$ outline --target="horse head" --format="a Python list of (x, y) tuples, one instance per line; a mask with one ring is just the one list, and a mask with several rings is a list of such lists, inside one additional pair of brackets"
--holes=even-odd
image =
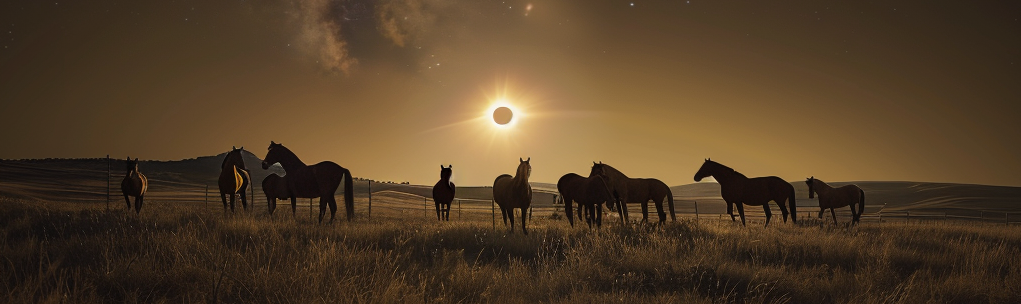
[(516, 172), (516, 177), (523, 177), (526, 181), (530, 176), (531, 169), (530, 162), (530, 157), (526, 160), (519, 158), (520, 162)]
[(227, 168), (227, 166), (234, 166), (241, 169), (247, 170), (242, 156), (243, 154), (243, 148), (232, 147), (232, 151), (228, 152), (224, 159), (223, 163), (221, 165), (221, 169)]
[(814, 198), (814, 182), (815, 180), (813, 175), (812, 177), (808, 178), (807, 178), (805, 182), (809, 189), (809, 199)]
[(452, 165), (451, 165), (448, 167), (443, 167), (441, 164), (441, 179), (444, 179), (449, 180), (452, 174)]
[(709, 159), (711, 158), (706, 158), (704, 163), (696, 173), (694, 177), (694, 182), (699, 182), (706, 177), (712, 176), (713, 164), (717, 164)]
[(126, 162), (126, 171), (127, 173), (136, 172), (138, 169), (138, 159), (136, 158), (132, 161), (130, 157), (127, 157)]
[(281, 161), (283, 153), (283, 150), (287, 150), (280, 144), (272, 141), (267, 149), (268, 150), (267, 154), (262, 162), (262, 167), (265, 171), (272, 165)]

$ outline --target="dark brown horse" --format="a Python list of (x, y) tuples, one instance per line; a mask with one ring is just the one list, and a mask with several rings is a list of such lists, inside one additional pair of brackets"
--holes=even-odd
[(230, 196), (229, 203), (230, 211), (234, 213), (234, 207), (235, 197), (239, 195), (243, 208), (247, 209), (246, 193), (251, 184), (250, 175), (245, 166), (243, 159), (243, 148), (232, 147), (231, 151), (227, 153), (221, 165), (221, 172), (218, 178), (218, 185), (224, 207), (224, 211), (226, 215), (228, 204), (227, 195)]
[(320, 198), (320, 211), (319, 220), (321, 224), (327, 205), (331, 208), (331, 215), (330, 222), (333, 222), (337, 207), (334, 195), (341, 182), (344, 181), (344, 195), (347, 218), (350, 222), (354, 217), (353, 188), (352, 176), (349, 170), (331, 161), (324, 161), (311, 166), (306, 165), (292, 152), (282, 145), (271, 141), (267, 154), (262, 163), (263, 170), (276, 163), (280, 163), (285, 171), (286, 175), (286, 183), (291, 194), (292, 205), (296, 204), (296, 198)]
[(604, 203), (608, 202), (613, 203), (615, 199), (610, 192), (607, 183), (603, 177), (593, 174), (586, 178), (574, 173), (568, 173), (561, 177), (557, 184), (558, 191), (563, 199), (566, 217), (573, 228), (574, 224), (574, 217), (572, 214), (572, 201), (579, 203), (578, 211), (579, 221), (585, 213), (584, 218), (591, 229), (593, 221), (598, 227), (601, 226), (602, 214), (601, 210)]
[(140, 213), (145, 193), (147, 189), (147, 179), (138, 169), (138, 159), (131, 160), (129, 156), (126, 160), (126, 172), (125, 177), (122, 181), (121, 186), (123, 195), (126, 201), (128, 210), (131, 211), (131, 203), (129, 196), (135, 196), (135, 208), (136, 214)]
[(455, 195), (455, 184), (449, 181), (452, 174), (452, 165), (445, 168), (441, 165), (441, 178), (434, 186), (432, 192), (437, 214), (438, 220), (442, 221), (444, 220), (449, 221), (449, 217), (450, 207)]
[(706, 158), (704, 163), (694, 176), (694, 180), (697, 182), (708, 176), (713, 176), (721, 186), (721, 194), (727, 205), (727, 211), (734, 222), (733, 205), (736, 205), (742, 221), (742, 225), (746, 225), (743, 205), (758, 206), (763, 206), (766, 217), (765, 226), (768, 226), (771, 216), (771, 212), (768, 202), (773, 200), (780, 207), (785, 223), (789, 214), (788, 213), (785, 202), (789, 202), (791, 206), (791, 214), (795, 224), (797, 220), (796, 210), (795, 193), (792, 185), (778, 177), (773, 176), (750, 178), (728, 167)]
[(671, 220), (676, 222), (673, 197), (672, 192), (668, 186), (660, 180), (652, 178), (630, 178), (621, 172), (611, 166), (600, 162), (595, 164), (592, 168), (592, 174), (596, 174), (605, 178), (618, 206), (618, 212), (621, 217), (622, 221), (626, 221), (628, 216), (626, 204), (631, 203), (640, 203), (643, 215), (643, 221), (648, 222), (648, 202), (653, 200), (659, 216), (659, 222), (662, 223), (666, 221), (666, 214), (662, 207), (665, 200), (668, 204)]
[(513, 234), (514, 224), (514, 208), (521, 208), (521, 223), (524, 234), (527, 234), (526, 224), (527, 214), (527, 210), (531, 204), (532, 192), (528, 180), (531, 171), (530, 160), (523, 160), (519, 158), (519, 165), (514, 176), (504, 174), (497, 177), (494, 182), (493, 191), (493, 196), (496, 203), (500, 206), (506, 226), (508, 215), (510, 219), (510, 230)]
[[(279, 199), (286, 200), (291, 199), (292, 196), (286, 184), (286, 177), (282, 177), (274, 173), (267, 176), (262, 182), (262, 189), (267, 199), (269, 215), (272, 215), (275, 210), (277, 201)], [(296, 215), (296, 200), (292, 200), (292, 215)]]
[[(834, 208), (849, 206), (852, 213), (852, 224), (859, 222), (864, 209), (865, 196), (864, 191), (855, 185), (846, 185), (838, 188), (834, 188), (822, 181), (814, 178), (814, 176), (805, 180), (809, 188), (809, 198), (814, 198), (814, 194), (818, 192), (819, 198), (819, 204), (820, 210), (818, 216), (820, 219), (826, 209), (830, 209), (834, 224), (837, 224)], [(858, 211), (854, 210), (857, 203)]]

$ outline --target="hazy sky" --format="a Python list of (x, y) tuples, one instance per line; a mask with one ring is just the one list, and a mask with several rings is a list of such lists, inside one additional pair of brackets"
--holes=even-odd
[[(656, 177), (671, 185), (688, 184), (706, 156), (751, 176), (775, 175), (795, 181), (811, 175), (829, 181), (868, 180), (936, 181), (1021, 186), (1021, 2), (1015, 1), (549, 1), (356, 0), (350, 1), (11, 1), (0, 2), (0, 158), (97, 157), (107, 156), (170, 160), (217, 154), (242, 145), (262, 158), (271, 140), (285, 144), (309, 164), (331, 159), (363, 178), (433, 184), (439, 177), (439, 164), (452, 164), (457, 185), (490, 185), (497, 175), (514, 171), (519, 157), (532, 157), (532, 181), (555, 183), (565, 172), (587, 174), (592, 161), (603, 161), (634, 177)], [(513, 126), (497, 129), (485, 112), (501, 97), (516, 111)]]

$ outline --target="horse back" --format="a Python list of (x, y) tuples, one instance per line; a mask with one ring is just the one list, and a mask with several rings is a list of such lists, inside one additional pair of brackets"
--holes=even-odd
[(505, 208), (511, 208), (526, 207), (530, 205), (531, 197), (531, 186), (526, 182), (523, 187), (515, 187), (512, 176), (508, 174), (504, 174), (499, 176), (498, 176), (494, 182), (493, 191), (493, 196), (496, 203)]
[(140, 172), (133, 172), (125, 176), (125, 177), (122, 181), (121, 187), (124, 194), (131, 196), (140, 196), (144, 195), (147, 189), (147, 178)]
[(442, 179), (434, 185), (432, 193), (434, 201), (441, 203), (448, 203), (453, 200), (455, 192), (454, 184), (448, 181), (446, 183)]

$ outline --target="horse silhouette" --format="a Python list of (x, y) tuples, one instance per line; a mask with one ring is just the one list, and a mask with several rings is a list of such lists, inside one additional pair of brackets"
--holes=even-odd
[(122, 192), (126, 202), (128, 210), (131, 211), (131, 203), (129, 196), (135, 196), (135, 210), (137, 215), (139, 213), (143, 203), (144, 196), (148, 186), (147, 178), (138, 170), (138, 159), (131, 160), (129, 156), (126, 160), (126, 173), (121, 185)]
[[(814, 198), (814, 194), (817, 193), (819, 197), (819, 204), (820, 210), (818, 216), (820, 220), (826, 208), (830, 209), (834, 224), (837, 224), (834, 208), (849, 206), (852, 213), (852, 224), (859, 222), (864, 209), (865, 197), (864, 191), (855, 185), (846, 185), (838, 188), (834, 188), (822, 181), (814, 178), (814, 177), (807, 178), (805, 182), (809, 188), (809, 198)], [(855, 204), (858, 204), (858, 211), (855, 210)]]
[(706, 158), (704, 163), (694, 176), (694, 180), (697, 182), (708, 176), (713, 176), (721, 186), (721, 194), (727, 205), (727, 211), (734, 222), (733, 207), (736, 203), (742, 222), (745, 226), (745, 217), (743, 205), (757, 206), (762, 205), (767, 218), (764, 226), (768, 226), (772, 215), (768, 202), (772, 200), (780, 207), (785, 223), (789, 214), (788, 213), (785, 202), (789, 202), (791, 206), (791, 214), (795, 224), (797, 221), (795, 195), (794, 187), (789, 183), (776, 176), (749, 178), (733, 169)]
[(519, 165), (514, 176), (507, 174), (500, 175), (495, 179), (493, 189), (493, 195), (495, 202), (500, 206), (506, 226), (508, 217), (510, 218), (510, 232), (513, 233), (514, 225), (514, 208), (520, 208), (522, 217), (521, 222), (523, 233), (527, 235), (526, 223), (527, 215), (527, 210), (531, 204), (532, 192), (528, 180), (531, 171), (530, 160), (523, 160), (519, 158)]
[(449, 221), (450, 207), (455, 195), (455, 184), (449, 181), (452, 174), (452, 165), (445, 168), (441, 165), (440, 180), (433, 186), (432, 194), (436, 209), (438, 220), (442, 221), (444, 220)]
[(567, 173), (558, 180), (557, 188), (564, 203), (565, 214), (573, 228), (574, 224), (574, 217), (572, 214), (572, 201), (578, 202), (578, 216), (581, 221), (583, 215), (590, 229), (594, 221), (598, 228), (601, 226), (602, 214), (601, 210), (604, 203), (609, 202), (614, 202), (614, 198), (610, 191), (606, 181), (603, 177), (596, 174), (591, 174), (586, 178), (574, 173)]
[(618, 170), (609, 165), (598, 162), (592, 168), (592, 173), (599, 175), (605, 178), (617, 204), (618, 212), (623, 222), (628, 219), (627, 203), (641, 203), (643, 218), (643, 222), (648, 222), (648, 201), (652, 200), (655, 204), (659, 217), (659, 222), (662, 223), (666, 221), (666, 214), (662, 207), (665, 200), (668, 204), (671, 220), (676, 222), (673, 197), (672, 192), (668, 186), (660, 180), (652, 178), (630, 178)]
[(296, 198), (320, 198), (320, 207), (319, 222), (321, 223), (325, 214), (326, 206), (330, 207), (331, 213), (330, 224), (334, 219), (337, 207), (334, 195), (343, 179), (344, 185), (344, 193), (345, 205), (348, 221), (352, 220), (354, 216), (353, 191), (353, 183), (350, 171), (331, 161), (324, 161), (311, 166), (306, 165), (291, 151), (283, 145), (271, 141), (267, 154), (262, 163), (262, 168), (267, 169), (275, 163), (280, 163), (286, 174), (286, 184), (291, 195), (292, 205), (296, 205)]
[[(276, 208), (277, 199), (287, 200), (293, 198), (286, 184), (286, 176), (282, 177), (274, 173), (267, 176), (262, 182), (262, 189), (267, 199), (269, 215), (272, 215)], [(296, 215), (296, 199), (292, 201), (292, 215)]]
[(224, 212), (226, 215), (228, 204), (227, 196), (230, 195), (229, 203), (230, 211), (234, 213), (235, 197), (239, 196), (244, 209), (247, 209), (247, 203), (246, 196), (247, 190), (251, 183), (249, 173), (245, 166), (242, 155), (243, 153), (243, 148), (232, 147), (231, 151), (227, 153), (221, 165), (221, 171), (218, 180), (218, 185), (221, 197), (224, 207)]

